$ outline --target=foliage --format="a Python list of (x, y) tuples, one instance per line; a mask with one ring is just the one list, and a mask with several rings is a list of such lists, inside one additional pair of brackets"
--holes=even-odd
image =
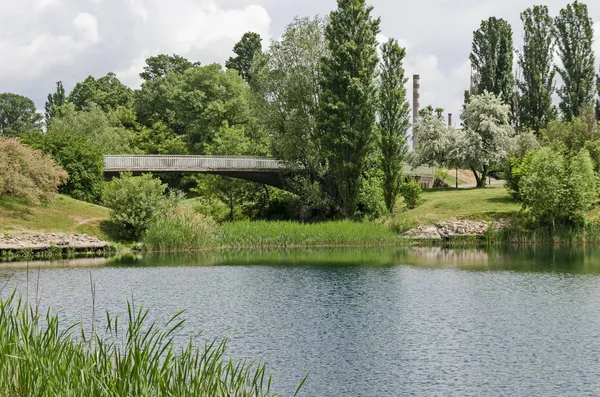
[(262, 52), (262, 45), (261, 43), (262, 39), (259, 34), (252, 32), (248, 32), (244, 34), (239, 42), (234, 45), (233, 52), (237, 55), (234, 57), (230, 57), (225, 64), (226, 68), (236, 70), (247, 83), (251, 80), (251, 69), (254, 57), (258, 53)]
[(175, 135), (171, 129), (163, 121), (159, 121), (150, 126), (151, 127), (142, 126), (139, 132), (133, 135), (132, 140), (132, 146), (139, 150), (145, 154), (187, 154), (188, 152), (187, 147), (182, 137)]
[[(214, 195), (229, 208), (229, 220), (233, 220), (235, 208), (245, 202), (244, 193), (252, 186), (249, 182), (238, 180), (240, 179), (225, 177), (216, 175), (208, 177), (209, 187), (209, 192)], [(241, 155), (248, 154), (250, 144), (250, 140), (245, 136), (243, 127), (230, 127), (225, 124), (217, 133), (213, 142), (207, 147), (207, 154), (212, 155)]]
[(237, 363), (225, 358), (226, 342), (207, 341), (201, 348), (194, 336), (181, 348), (176, 347), (174, 342), (178, 335), (186, 333), (181, 313), (174, 315), (162, 330), (156, 322), (148, 323), (148, 310), (127, 305), (127, 318), (123, 328), (119, 318), (106, 313), (107, 326), (103, 335), (97, 332), (93, 326), (90, 334), (79, 324), (62, 324), (59, 317), (49, 311), (44, 315), (39, 315), (37, 309), (19, 299), (13, 294), (6, 299), (0, 300), (0, 351), (3, 357), (0, 363), (0, 389), (5, 396), (105, 396), (109, 397), (150, 395), (159, 397), (174, 396), (237, 396), (264, 397), (273, 395), (269, 390), (271, 381), (269, 376), (265, 377), (265, 366)]
[(62, 82), (58, 81), (56, 84), (56, 89), (55, 93), (48, 94), (47, 100), (45, 104), (45, 116), (46, 124), (49, 124), (50, 121), (55, 114), (55, 107), (59, 107), (63, 105), (66, 101), (65, 91)]
[(165, 196), (167, 185), (161, 183), (159, 179), (154, 179), (151, 174), (145, 174), (136, 178), (129, 173), (122, 173), (120, 178), (116, 178), (106, 184), (102, 194), (103, 205), (111, 209), (111, 220), (119, 229), (119, 237), (132, 240), (139, 240), (150, 224), (160, 217), (165, 215), (170, 207), (176, 205), (179, 199), (177, 195)]
[(169, 73), (164, 77), (157, 77), (142, 84), (141, 89), (135, 93), (135, 109), (140, 123), (149, 127), (160, 121), (167, 125), (175, 135), (184, 137), (191, 154), (204, 154), (207, 146), (224, 123), (234, 127), (247, 125), (250, 121), (251, 115), (249, 107), (249, 88), (235, 70), (224, 71), (219, 64), (211, 65), (188, 68), (182, 73)]
[(325, 29), (325, 35), (330, 56), (322, 58), (321, 65), (320, 85), (322, 92), (317, 122), (320, 133), (320, 143), (324, 155), (323, 159), (328, 165), (325, 188), (345, 217), (352, 217), (357, 207), (362, 175), (366, 168), (366, 161), (376, 137), (375, 128), (377, 97), (374, 81), (378, 62), (376, 35), (380, 32), (380, 20), (371, 17), (372, 7), (366, 5), (365, 0), (338, 0), (338, 8), (330, 14), (329, 23)]
[(47, 203), (52, 200), (57, 192), (57, 187), (67, 179), (67, 173), (48, 156), (37, 150), (31, 149), (18, 141), (20, 140), (0, 137), (0, 197), (8, 196), (21, 198), (31, 205), (37, 205), (41, 203)]
[(166, 77), (169, 73), (181, 74), (188, 69), (195, 67), (200, 66), (200, 63), (194, 63), (178, 55), (159, 54), (159, 55), (150, 57), (146, 59), (146, 66), (142, 67), (144, 71), (139, 75), (144, 81), (148, 81)]
[(68, 172), (68, 180), (60, 186), (59, 191), (76, 199), (98, 204), (100, 198), (103, 182), (103, 162), (101, 149), (80, 132), (62, 131), (51, 129), (45, 134), (40, 133), (30, 134), (23, 141), (30, 146), (51, 155), (53, 159)]
[(512, 70), (513, 66), (513, 48), (512, 29), (509, 23), (503, 19), (499, 19), (495, 17), (491, 17), (487, 20), (482, 21), (480, 27), (473, 35), (472, 50), (470, 56), (471, 65), (474, 71), (474, 82), (477, 95), (486, 92), (497, 95), (505, 104), (513, 104), (513, 95), (514, 79)]
[(512, 143), (511, 139), (514, 135), (514, 129), (510, 126), (509, 113), (509, 106), (502, 103), (499, 97), (487, 92), (481, 95), (473, 96), (461, 115), (464, 127), (464, 139), (461, 139), (464, 158), (464, 166), (472, 170), (477, 182), (477, 187), (485, 186), (487, 176), (492, 166), (500, 164), (506, 157)]
[(273, 155), (282, 161), (290, 171), (285, 177), (289, 189), (299, 194), (302, 204), (308, 207), (326, 212), (330, 206), (330, 201), (323, 190), (322, 181), (327, 170), (320, 142), (320, 135), (316, 120), (321, 94), (321, 88), (319, 84), (321, 59), (329, 53), (324, 35), (325, 21), (318, 18), (296, 18), (284, 31), (280, 41), (273, 42), (266, 53), (257, 55), (254, 60), (252, 86), (254, 105), (259, 111), (260, 119), (271, 138), (271, 147)]
[(443, 167), (452, 167), (451, 163), (453, 163), (452, 154), (452, 149), (456, 143), (453, 137), (455, 134), (453, 130), (449, 128), (442, 118), (434, 113), (433, 108), (427, 107), (420, 111), (419, 118), (413, 126), (413, 135), (418, 144), (411, 156), (411, 163), (415, 166), (423, 165)]
[(387, 209), (391, 213), (398, 197), (404, 162), (408, 148), (407, 135), (410, 124), (409, 106), (406, 96), (406, 90), (405, 85), (408, 80), (405, 76), (403, 62), (406, 52), (404, 48), (400, 47), (396, 40), (392, 39), (382, 45), (381, 83), (379, 89), (379, 148), (381, 155), (381, 169), (383, 173), (383, 193)]
[(410, 210), (414, 209), (419, 206), (422, 202), (421, 193), (422, 195), (422, 189), (418, 182), (411, 178), (409, 178), (401, 184), (400, 188), (400, 192), (408, 209)]
[(130, 131), (120, 126), (114, 126), (108, 115), (101, 110), (96, 104), (90, 104), (84, 111), (76, 111), (72, 105), (68, 104), (61, 107), (56, 108), (56, 113), (49, 125), (47, 133), (57, 135), (80, 135), (99, 150), (99, 154), (124, 154), (131, 153), (130, 141), (132, 139)]
[(211, 218), (197, 213), (189, 208), (171, 208), (166, 214), (157, 218), (150, 224), (143, 237), (143, 244), (145, 249), (151, 251), (189, 251), (212, 246), (215, 237), (217, 226)]
[(558, 90), (560, 100), (559, 106), (565, 119), (569, 121), (578, 116), (584, 108), (594, 106), (595, 88), (595, 57), (593, 49), (594, 34), (593, 22), (588, 13), (587, 4), (576, 1), (561, 10), (555, 21), (555, 31), (558, 53), (562, 66), (557, 68), (559, 74), (563, 81), (563, 85)]
[(521, 20), (524, 25), (524, 41), (523, 50), (518, 55), (518, 64), (521, 70), (522, 76), (521, 80), (517, 82), (520, 92), (519, 114), (521, 128), (530, 129), (539, 134), (541, 130), (545, 128), (550, 121), (556, 118), (556, 110), (552, 103), (552, 95), (554, 91), (554, 83), (555, 69), (553, 65), (553, 60), (555, 44), (553, 20), (549, 14), (548, 7), (544, 5), (536, 5), (521, 13)]
[(87, 77), (83, 82), (77, 83), (71, 92), (68, 97), (68, 101), (74, 105), (77, 110), (84, 110), (95, 104), (101, 108), (106, 113), (121, 106), (126, 107), (131, 107), (133, 103), (133, 93), (131, 89), (121, 83), (114, 73), (109, 73), (105, 76), (97, 79), (91, 76)]
[(36, 111), (35, 103), (30, 99), (20, 95), (9, 93), (2, 93), (0, 96), (0, 136), (11, 137), (15, 137), (30, 133), (39, 130), (42, 117)]
[[(363, 177), (358, 197), (358, 201), (356, 215), (358, 218), (369, 219), (376, 219), (382, 216), (386, 213), (387, 208), (384, 196), (384, 192), (382, 188), (383, 184), (383, 175), (379, 167), (373, 166), (366, 171)], [(372, 164), (377, 164), (374, 160)]]
[(546, 129), (542, 131), (542, 138), (545, 144), (558, 148), (563, 148), (570, 152), (575, 153), (582, 149), (588, 141), (598, 140), (600, 137), (593, 107), (588, 107), (583, 109), (580, 116), (574, 118), (570, 121), (554, 121), (550, 123)]
[(536, 152), (535, 151), (531, 151), (522, 156), (513, 155), (510, 159), (505, 177), (506, 183), (506, 187), (511, 197), (518, 201), (522, 201), (521, 188), (521, 181), (523, 176), (527, 174), (531, 166), (531, 161)]
[(531, 213), (538, 222), (552, 225), (554, 230), (556, 223), (566, 223), (577, 224), (582, 222), (585, 212), (596, 202), (598, 197), (597, 184), (592, 161), (587, 151), (582, 150), (569, 161), (561, 153), (551, 148), (545, 147), (536, 152), (531, 159), (527, 172), (521, 177), (520, 190), (524, 208), (529, 208)]

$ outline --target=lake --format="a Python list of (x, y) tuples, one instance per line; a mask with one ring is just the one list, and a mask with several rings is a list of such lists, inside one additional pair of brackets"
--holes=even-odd
[[(273, 390), (284, 396), (292, 395), (306, 374), (310, 374), (299, 395), (303, 396), (600, 396), (600, 249), (580, 247), (534, 248), (472, 249), (408, 248), (365, 249), (343, 248), (272, 251), (234, 251), (179, 255), (124, 256), (107, 261), (60, 262), (52, 264), (12, 264), (0, 266), (0, 295), (6, 296), (14, 290), (45, 308), (61, 310), (61, 318), (89, 325), (93, 311), (101, 329), (104, 310), (125, 317), (127, 300), (150, 309), (150, 317), (162, 323), (183, 309), (187, 327), (177, 340), (183, 343), (193, 336), (199, 341), (228, 337), (227, 357), (265, 362), (273, 375)], [(95, 288), (95, 303), (92, 311), (92, 283)]]

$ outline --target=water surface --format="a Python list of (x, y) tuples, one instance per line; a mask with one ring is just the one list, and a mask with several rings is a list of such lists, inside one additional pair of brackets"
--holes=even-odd
[(228, 337), (228, 354), (231, 358), (265, 361), (273, 374), (275, 392), (290, 396), (305, 375), (310, 373), (301, 396), (600, 396), (600, 249), (582, 248), (540, 248), (489, 250), (447, 250), (436, 248), (371, 249), (313, 249), (282, 251), (209, 252), (190, 256), (127, 256), (102, 265), (74, 267), (56, 263), (51, 267), (4, 265), (0, 270), (0, 294), (5, 296), (15, 289), (32, 300), (37, 296), (42, 306), (62, 310), (62, 318), (89, 323), (92, 314), (91, 283), (95, 286), (95, 311), (124, 315), (127, 299), (151, 309), (150, 316), (163, 322), (182, 309), (186, 309), (187, 331), (178, 338), (181, 342), (203, 330), (198, 340)]

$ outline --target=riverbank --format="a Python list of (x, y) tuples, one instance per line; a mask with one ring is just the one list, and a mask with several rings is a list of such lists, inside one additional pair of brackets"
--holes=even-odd
[[(202, 216), (190, 223), (167, 222), (146, 235), (140, 248), (149, 251), (188, 251), (236, 248), (278, 248), (332, 246), (456, 245), (473, 246), (509, 244), (525, 244), (600, 241), (600, 228), (589, 226), (581, 230), (528, 230), (518, 223), (520, 204), (511, 199), (503, 186), (492, 186), (484, 189), (436, 189), (424, 191), (422, 205), (412, 210), (407, 210), (401, 200), (393, 214), (374, 221), (333, 221), (310, 224), (288, 221), (237, 221), (218, 224)], [(107, 208), (78, 201), (65, 196), (59, 196), (46, 207), (29, 207), (15, 200), (6, 199), (0, 200), (0, 235), (38, 235), (42, 233), (59, 236), (57, 241), (47, 242), (44, 247), (11, 245), (9, 257), (19, 256), (41, 258), (71, 255), (79, 250), (85, 255), (104, 254), (120, 249), (107, 234), (110, 212)], [(75, 247), (63, 242), (70, 239), (76, 240), (84, 233), (102, 241), (101, 246)], [(189, 209), (194, 207), (188, 202), (184, 205)], [(110, 251), (105, 242), (111, 243)]]

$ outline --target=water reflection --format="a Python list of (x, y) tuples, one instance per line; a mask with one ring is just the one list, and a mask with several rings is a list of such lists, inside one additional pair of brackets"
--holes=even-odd
[(375, 266), (379, 267), (405, 265), (421, 266), (429, 268), (453, 268), (467, 270), (482, 271), (551, 272), (583, 274), (591, 274), (600, 273), (600, 246), (535, 246), (523, 247), (513, 246), (465, 249), (434, 247), (359, 248), (326, 248), (274, 250), (243, 250), (207, 251), (190, 254), (149, 254), (145, 255), (133, 254), (124, 255), (111, 259), (107, 264), (114, 266), (246, 266), (252, 265), (293, 267), (298, 266)]

